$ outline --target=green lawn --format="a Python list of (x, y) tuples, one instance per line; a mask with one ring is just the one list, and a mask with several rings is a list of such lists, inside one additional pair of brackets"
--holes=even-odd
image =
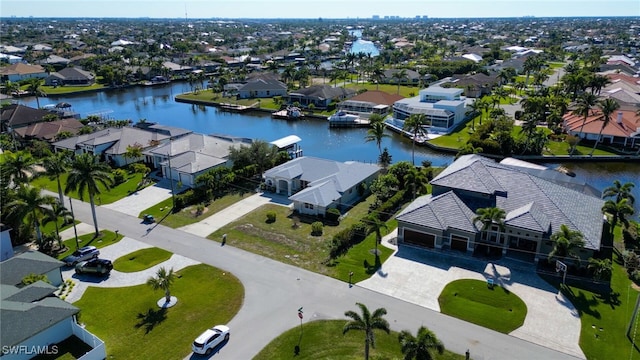
[(172, 202), (172, 198), (167, 199), (143, 211), (139, 215), (140, 219), (146, 214), (150, 214), (154, 216), (155, 220), (166, 226), (173, 228), (177, 228), (201, 221), (221, 210), (228, 207), (252, 194), (240, 193), (239, 192), (226, 195), (210, 203), (206, 208), (206, 210), (202, 215), (196, 216), (195, 210), (196, 206), (191, 206), (174, 213), (171, 212)]
[[(364, 355), (364, 332), (351, 330), (343, 336), (342, 329), (347, 320), (317, 320), (303, 323), (302, 328), (298, 326), (292, 328), (275, 339), (253, 358), (254, 360), (289, 359), (301, 360), (310, 359), (320, 359), (361, 360)], [(390, 334), (376, 330), (375, 335), (376, 348), (370, 348), (370, 359), (402, 359), (402, 354), (397, 332), (390, 332)], [(445, 350), (441, 356), (436, 351), (434, 359), (439, 360), (465, 359), (463, 355), (456, 354)], [(295, 353), (295, 347), (299, 345), (299, 355)], [(408, 329), (414, 334), (417, 329)]]
[(163, 296), (163, 291), (153, 291), (147, 284), (121, 288), (105, 288), (89, 287), (81, 299), (73, 304), (81, 309), (80, 322), (86, 324), (87, 329), (105, 342), (108, 359), (131, 360), (144, 359), (182, 359), (190, 353), (192, 341), (206, 329), (218, 324), (227, 324), (239, 310), (243, 302), (244, 290), (239, 280), (230, 273), (202, 264), (189, 267), (179, 271), (171, 293), (178, 298), (178, 303), (173, 307), (165, 310), (157, 307), (156, 301)]
[(42, 91), (49, 95), (68, 94), (75, 93), (79, 93), (89, 91), (93, 91), (99, 89), (103, 89), (105, 86), (102, 84), (98, 84), (96, 83), (89, 86), (60, 86), (56, 87), (50, 86), (41, 86)]
[(139, 250), (128, 254), (117, 259), (113, 263), (114, 269), (118, 271), (127, 273), (141, 271), (168, 260), (172, 255), (172, 253), (162, 249), (154, 247)]
[[(80, 247), (87, 246), (91, 245), (97, 248), (102, 248), (109, 245), (115, 244), (123, 238), (123, 234), (117, 234), (111, 231), (107, 230), (101, 230), (99, 237), (94, 237), (94, 233), (86, 234), (78, 237)], [(67, 250), (57, 256), (58, 259), (62, 259), (76, 250), (76, 246), (75, 237), (63, 241), (64, 246), (66, 246)]]
[(527, 308), (524, 302), (516, 295), (497, 285), (490, 289), (485, 281), (469, 279), (452, 281), (443, 290), (438, 299), (442, 313), (506, 334), (520, 327), (524, 322), (527, 312)]
[[(113, 187), (107, 191), (105, 189), (103, 185), (97, 185), (101, 193), (95, 197), (96, 205), (110, 204), (127, 196), (139, 189), (139, 185), (144, 175), (139, 173), (135, 173), (128, 175), (127, 180), (123, 183)], [(32, 181), (32, 186), (40, 187), (56, 193), (58, 192), (56, 179), (52, 180), (45, 176), (41, 176)], [(67, 174), (63, 174), (60, 178), (63, 189), (66, 186)], [(76, 191), (67, 193), (67, 195), (75, 199), (81, 199)], [(86, 191), (83, 196), (83, 200), (88, 202), (89, 200)]]
[[(357, 222), (367, 214), (371, 202), (375, 198), (371, 197), (353, 207), (338, 226), (324, 225), (322, 236), (311, 236), (311, 223), (299, 222), (297, 227), (293, 227), (292, 211), (287, 207), (269, 204), (265, 205), (230, 224), (209, 235), (208, 238), (220, 242), (223, 233), (228, 234), (227, 244), (236, 247), (279, 261), (301, 267), (311, 271), (347, 281), (349, 271), (354, 271), (354, 281), (368, 278), (373, 272), (371, 265), (375, 266), (375, 256), (371, 250), (375, 248), (374, 237), (369, 237), (351, 249), (348, 254), (327, 265), (329, 243), (335, 234), (345, 228)], [(393, 252), (380, 245), (380, 261), (384, 261)], [(266, 223), (266, 214), (271, 211), (276, 213), (276, 221), (272, 223)], [(389, 227), (389, 231), (396, 225), (392, 223)]]
[[(50, 233), (55, 233), (55, 226), (54, 222), (50, 222), (41, 226), (41, 230), (43, 234)], [(70, 221), (69, 223), (65, 224), (63, 219), (61, 218), (57, 221), (59, 229), (57, 229), (61, 232), (73, 226), (73, 222)], [(77, 224), (81, 222), (76, 220), (75, 223)]]
[[(357, 90), (363, 89), (372, 90), (377, 90), (392, 94), (398, 94), (398, 86), (393, 84), (384, 84), (362, 83), (356, 83), (358, 84), (350, 83), (352, 84), (347, 84), (346, 88)], [(399, 89), (399, 95), (400, 95), (406, 98), (410, 97), (417, 96), (420, 89), (422, 89), (417, 86), (411, 86), (401, 85)]]

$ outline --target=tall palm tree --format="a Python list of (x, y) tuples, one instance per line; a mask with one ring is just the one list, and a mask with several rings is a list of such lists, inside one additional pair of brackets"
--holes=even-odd
[(404, 330), (399, 334), (398, 339), (401, 345), (401, 350), (404, 356), (403, 360), (434, 360), (435, 358), (433, 351), (436, 351), (439, 355), (443, 354), (445, 349), (444, 345), (437, 337), (434, 333), (422, 325), (417, 332), (417, 337), (412, 334), (408, 330)]
[[(581, 97), (578, 99), (576, 108), (573, 112), (574, 115), (581, 116), (583, 117), (583, 121), (580, 128), (578, 135), (578, 139), (580, 140), (582, 136), (583, 129), (590, 114), (597, 103), (597, 97), (590, 93), (583, 93)], [(575, 145), (571, 150), (570, 155), (572, 155), (575, 149)]]
[(382, 152), (378, 158), (378, 163), (382, 168), (384, 173), (387, 169), (391, 164), (392, 162), (392, 157), (389, 153), (387, 148), (385, 147)]
[(405, 188), (410, 188), (412, 191), (412, 199), (415, 199), (417, 194), (423, 194), (427, 192), (427, 185), (428, 181), (426, 176), (423, 172), (413, 166), (407, 174), (406, 174), (404, 179), (405, 183)]
[(72, 191), (77, 191), (82, 201), (85, 192), (88, 194), (91, 207), (95, 230), (95, 235), (98, 236), (99, 232), (95, 207), (95, 196), (100, 194), (100, 185), (107, 189), (109, 189), (113, 182), (111, 175), (110, 168), (104, 163), (98, 162), (98, 157), (88, 153), (83, 153), (75, 157), (72, 161), (69, 174), (65, 188), (65, 193)]
[(386, 308), (378, 308), (372, 314), (364, 304), (356, 303), (356, 305), (360, 308), (362, 315), (350, 310), (345, 312), (345, 315), (353, 320), (347, 322), (343, 328), (343, 334), (345, 334), (351, 330), (360, 330), (365, 332), (365, 348), (364, 359), (369, 360), (369, 347), (375, 348), (375, 337), (374, 330), (382, 330), (388, 334), (390, 331), (388, 321), (382, 317), (387, 314)]
[(575, 251), (575, 249), (583, 247), (585, 243), (583, 234), (579, 231), (570, 229), (566, 224), (562, 224), (557, 232), (553, 233), (550, 238), (553, 243), (554, 241), (554, 247), (547, 257), (551, 260), (556, 257), (562, 260), (569, 258), (577, 259), (579, 262), (579, 257)]
[(15, 186), (28, 182), (35, 172), (36, 170), (36, 161), (30, 153), (24, 150), (13, 153), (8, 152), (4, 155), (2, 163), (0, 165), (0, 171), (5, 174), (7, 174)]
[(422, 137), (426, 136), (427, 132), (426, 128), (424, 126), (428, 124), (428, 120), (425, 114), (413, 114), (408, 118), (406, 119), (403, 126), (403, 130), (410, 132), (412, 135), (412, 165), (416, 166), (415, 165), (415, 144), (419, 137)]
[(128, 145), (124, 154), (124, 158), (126, 159), (126, 163), (128, 166), (129, 162), (129, 159), (138, 159), (143, 156), (142, 149), (143, 151), (143, 146), (137, 142), (132, 145)]
[(158, 269), (155, 277), (151, 277), (147, 280), (146, 284), (150, 286), (155, 290), (161, 290), (165, 292), (165, 302), (167, 303), (171, 302), (171, 287), (176, 278), (173, 268), (171, 268), (168, 272), (164, 266)]
[(46, 96), (46, 93), (42, 90), (41, 85), (41, 79), (39, 78), (32, 78), (28, 80), (28, 82), (27, 91), (35, 96), (37, 103), (37, 107), (40, 108), (39, 100), (39, 96), (40, 97)]
[(482, 110), (481, 107), (481, 102), (477, 99), (467, 106), (468, 110), (465, 112), (465, 116), (473, 118), (472, 119), (472, 130), (475, 130), (475, 119), (479, 113), (480, 115)]
[(379, 151), (381, 155), (382, 153), (381, 143), (384, 137), (389, 137), (389, 135), (385, 133), (385, 127), (384, 123), (379, 115), (375, 117), (377, 115), (372, 115), (370, 118), (370, 127), (367, 131), (367, 134), (364, 141), (368, 142), (375, 141)]
[(505, 211), (497, 207), (489, 207), (485, 208), (480, 208), (476, 210), (476, 215), (473, 219), (474, 223), (478, 221), (482, 223), (481, 232), (489, 232), (493, 225), (497, 225), (498, 229), (496, 236), (496, 241), (498, 241), (500, 237), (500, 231), (504, 230), (504, 220), (506, 216)]
[(608, 98), (599, 102), (598, 106), (602, 114), (598, 119), (598, 120), (602, 121), (602, 125), (597, 138), (590, 154), (592, 156), (600, 140), (601, 135), (604, 129), (610, 121), (614, 112), (620, 108), (620, 106), (614, 99)]
[(60, 204), (64, 204), (63, 190), (60, 179), (61, 174), (66, 174), (69, 163), (69, 159), (66, 153), (62, 152), (58, 152), (53, 154), (45, 159), (43, 165), (45, 169), (45, 173), (51, 180), (55, 179), (57, 183)]
[(42, 195), (40, 189), (27, 185), (23, 185), (18, 188), (15, 200), (14, 200), (7, 204), (7, 211), (14, 217), (20, 219), (27, 224), (32, 224), (35, 230), (37, 242), (40, 247), (42, 244), (42, 235), (40, 227), (41, 219), (51, 213), (51, 210), (50, 206), (56, 201), (55, 198), (49, 195)]
[(376, 258), (379, 256), (378, 248), (378, 244), (381, 243), (382, 237), (382, 229), (389, 229), (384, 221), (380, 220), (378, 212), (372, 212), (363, 219), (367, 227), (367, 233), (375, 233), (375, 246), (374, 250)]
[(371, 80), (376, 82), (376, 90), (379, 90), (379, 86), (380, 82), (384, 79), (385, 75), (383, 69), (377, 66), (373, 69), (373, 70), (370, 75)]
[(610, 215), (610, 231), (613, 236), (614, 230), (616, 225), (620, 222), (626, 227), (628, 225), (627, 216), (633, 215), (635, 211), (634, 211), (633, 207), (629, 205), (627, 198), (623, 198), (618, 201), (611, 200), (607, 200), (601, 209), (604, 214)]
[(54, 202), (51, 205), (51, 211), (46, 214), (43, 220), (43, 224), (47, 225), (46, 224), (53, 221), (55, 228), (55, 234), (60, 246), (62, 246), (60, 235), (60, 231), (58, 223), (59, 219), (63, 219), (63, 224), (65, 224), (72, 218), (72, 213), (63, 206), (62, 203)]
[(403, 69), (396, 71), (393, 76), (393, 78), (395, 78), (397, 82), (397, 93), (399, 96), (400, 86), (402, 81), (406, 81), (407, 77), (407, 73), (406, 69)]
[(631, 192), (635, 185), (634, 183), (630, 182), (623, 184), (618, 180), (614, 180), (614, 185), (608, 187), (604, 189), (602, 197), (604, 198), (611, 197), (615, 197), (615, 201), (617, 202), (623, 199), (628, 199), (628, 203), (633, 206), (635, 199)]

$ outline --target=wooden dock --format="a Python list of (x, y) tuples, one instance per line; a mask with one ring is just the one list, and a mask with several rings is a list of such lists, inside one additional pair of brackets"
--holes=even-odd
[(250, 106), (245, 105), (226, 103), (221, 103), (219, 104), (219, 108), (224, 111), (226, 111), (240, 113), (255, 109), (259, 106), (258, 102), (253, 103), (255, 104), (249, 105)]

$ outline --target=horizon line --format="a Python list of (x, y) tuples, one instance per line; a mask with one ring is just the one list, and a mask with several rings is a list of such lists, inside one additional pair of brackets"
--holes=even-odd
[(4, 16), (0, 15), (0, 19), (130, 19), (167, 20), (186, 20), (190, 21), (195, 20), (314, 20), (318, 21), (323, 20), (365, 20), (382, 21), (387, 20), (391, 21), (404, 20), (426, 20), (449, 19), (547, 19), (570, 18), (640, 18), (638, 15), (607, 15), (603, 16), (591, 15), (539, 16), (530, 15), (514, 16), (496, 16), (462, 17), (400, 17), (386, 18), (382, 17), (374, 18), (373, 16), (369, 17), (348, 17), (344, 18), (318, 17), (309, 18), (287, 17), (266, 18), (248, 17), (216, 17), (198, 18), (168, 17), (152, 17), (140, 16), (136, 17), (116, 16), (43, 16), (15, 16), (17, 15)]

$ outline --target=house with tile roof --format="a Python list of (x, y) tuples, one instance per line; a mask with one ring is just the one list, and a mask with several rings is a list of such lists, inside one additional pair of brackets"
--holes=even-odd
[[(431, 181), (433, 193), (416, 199), (396, 217), (398, 224), (398, 243), (402, 246), (416, 246), (429, 249), (446, 249), (455, 250), (468, 254), (487, 252), (533, 262), (545, 259), (555, 246), (549, 238), (564, 224), (572, 230), (580, 231), (584, 235), (585, 245), (579, 252), (579, 256), (585, 260), (601, 249), (604, 220), (601, 211), (604, 202), (594, 188), (553, 170), (543, 170), (533, 167), (517, 165), (513, 163), (497, 163), (493, 160), (476, 155), (463, 155)], [(482, 231), (483, 224), (474, 220), (478, 208), (496, 207), (505, 211), (504, 229), (494, 225), (487, 231)]]
[(31, 65), (20, 62), (1, 68), (0, 71), (0, 78), (3, 82), (8, 81), (16, 82), (32, 78), (38, 78), (42, 79), (47, 77), (49, 75), (46, 71), (42, 66), (38, 65)]
[(30, 126), (30, 125), (42, 122), (44, 117), (51, 114), (49, 111), (30, 107), (18, 104), (11, 104), (4, 107), (0, 110), (0, 128), (2, 132), (11, 132), (19, 128)]
[(400, 95), (387, 93), (383, 91), (373, 90), (369, 90), (345, 100), (338, 104), (338, 110), (344, 112), (357, 115), (361, 118), (368, 118), (373, 114), (377, 114), (385, 116), (389, 113), (392, 106), (395, 102), (405, 98)]
[(285, 96), (287, 93), (287, 85), (280, 81), (279, 80), (259, 78), (255, 80), (250, 81), (243, 85), (238, 90), (238, 95), (240, 99), (255, 98), (269, 98), (275, 96)]
[(52, 142), (56, 140), (61, 133), (66, 132), (76, 135), (84, 125), (79, 120), (72, 118), (63, 119), (46, 122), (40, 122), (28, 125), (28, 126), (15, 129), (15, 133), (22, 141), (37, 140)]
[(336, 208), (342, 211), (357, 201), (363, 196), (363, 192), (378, 176), (380, 169), (377, 165), (352, 161), (340, 162), (312, 157), (302, 156), (268, 170), (264, 174), (265, 183), (269, 189), (277, 193), (287, 195), (294, 205), (294, 209), (301, 214), (312, 215), (325, 215), (327, 210), (331, 208)]
[(168, 142), (158, 145), (143, 152), (147, 162), (151, 164), (153, 168), (160, 168), (164, 178), (180, 182), (183, 186), (194, 187), (198, 176), (216, 167), (224, 166), (230, 167), (234, 164), (229, 160), (230, 148), (237, 148), (250, 144), (252, 140), (244, 138), (238, 138), (191, 133)]
[[(57, 344), (72, 336), (76, 336), (93, 349), (88, 353), (91, 359), (104, 359), (106, 355), (104, 344), (101, 340), (76, 323), (75, 317), (81, 310), (54, 295), (62, 283), (61, 267), (65, 264), (55, 259), (36, 251), (28, 251), (0, 262), (0, 320), (0, 342), (2, 346), (2, 359), (13, 360), (25, 360), (30, 359), (39, 354), (47, 352), (54, 355), (58, 351)], [(40, 281), (24, 286), (21, 280), (30, 274), (45, 275), (49, 283)]]
[(328, 107), (331, 102), (338, 102), (347, 98), (349, 98), (355, 95), (355, 91), (351, 89), (347, 89), (340, 87), (333, 87), (329, 85), (313, 85), (309, 87), (290, 92), (285, 98), (289, 104), (293, 104), (297, 102), (301, 107), (307, 107), (312, 104), (317, 108), (323, 109)]
[(640, 119), (636, 114), (636, 110), (626, 110), (622, 108), (614, 113), (611, 119), (603, 128), (604, 122), (602, 118), (602, 114), (599, 110), (595, 110), (586, 119), (582, 116), (569, 113), (563, 116), (563, 128), (568, 134), (592, 141), (599, 139), (601, 143), (615, 146), (630, 150), (640, 148)]
[(50, 86), (60, 86), (64, 85), (81, 86), (89, 86), (95, 83), (95, 76), (89, 72), (75, 67), (67, 67), (57, 72), (51, 73), (45, 80), (45, 85)]

